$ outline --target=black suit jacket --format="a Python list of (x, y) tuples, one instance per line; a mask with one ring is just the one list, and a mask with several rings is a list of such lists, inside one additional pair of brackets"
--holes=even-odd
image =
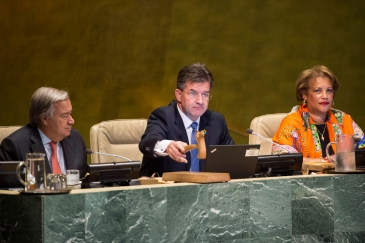
[[(46, 154), (40, 135), (37, 128), (33, 127), (28, 124), (11, 134), (2, 141), (0, 151), (0, 161), (26, 161), (26, 153), (30, 153), (37, 152)], [(65, 161), (66, 169), (76, 169), (80, 171), (80, 178), (85, 176), (86, 172), (88, 171), (87, 156), (85, 152), (86, 147), (83, 139), (80, 133), (76, 130), (72, 128), (70, 135), (61, 141)], [(46, 173), (51, 173), (51, 166), (46, 155)]]
[[(189, 144), (188, 138), (184, 124), (178, 110), (176, 101), (174, 101), (169, 104), (171, 105), (158, 108), (152, 112), (149, 118), (146, 130), (139, 144), (140, 151), (144, 154), (140, 171), (140, 176), (151, 176), (155, 171), (161, 176), (163, 172), (184, 171), (189, 171), (191, 161), (190, 152), (186, 153), (187, 157), (188, 163), (179, 163), (167, 156), (161, 157), (154, 154), (154, 147), (157, 141), (164, 140), (169, 140), (182, 141)], [(206, 130), (205, 138), (205, 142), (208, 150), (208, 145), (225, 145), (234, 144), (234, 142), (230, 135), (223, 115), (219, 113), (208, 110), (200, 117), (199, 130)], [(203, 171), (205, 166), (205, 160), (200, 160), (200, 171)]]

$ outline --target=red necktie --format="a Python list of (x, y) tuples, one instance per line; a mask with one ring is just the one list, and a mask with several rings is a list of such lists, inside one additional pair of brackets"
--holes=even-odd
[(52, 151), (51, 159), (52, 167), (52, 173), (55, 174), (62, 174), (62, 172), (58, 161), (57, 154), (57, 143), (52, 141), (53, 142), (50, 142), (51, 147)]

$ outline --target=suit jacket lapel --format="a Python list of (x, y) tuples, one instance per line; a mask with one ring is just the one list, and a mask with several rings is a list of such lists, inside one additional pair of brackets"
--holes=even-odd
[[(189, 144), (189, 142), (186, 130), (182, 119), (178, 110), (176, 102), (175, 101), (174, 107), (175, 125), (176, 133), (178, 134), (179, 138), (177, 139), (186, 143)], [(191, 163), (191, 158), (192, 157), (188, 156), (186, 157), (188, 161), (186, 169), (189, 170)]]
[[(40, 153), (39, 152), (46, 154), (46, 152), (44, 146), (37, 128), (31, 127), (30, 128), (30, 139), (32, 143), (31, 146), (31, 151), (36, 153), (36, 152)], [(46, 155), (45, 157), (45, 164), (47, 173), (52, 171), (51, 168), (50, 163)]]
[(62, 145), (65, 162), (66, 167), (67, 168), (65, 169), (73, 167), (71, 166), (74, 158), (73, 149), (73, 140), (67, 137), (61, 141), (61, 145)]
[(208, 114), (207, 113), (207, 112), (203, 114), (200, 118), (199, 131), (201, 131), (205, 130), (206, 132), (204, 136), (206, 144), (207, 144), (207, 141), (209, 141), (210, 132), (213, 132), (211, 131), (210, 130), (210, 126), (209, 122), (210, 118)]
[[(199, 130), (200, 131), (201, 131), (205, 130), (206, 132), (204, 135), (205, 145), (206, 143), (206, 149), (207, 153), (209, 152), (208, 150), (209, 138), (212, 131), (210, 131), (210, 125), (209, 120), (210, 122), (210, 116), (208, 112), (206, 112), (200, 117)], [(200, 159), (199, 162), (199, 169), (200, 171), (204, 171), (205, 165), (205, 159)]]
[(182, 141), (188, 144), (189, 142), (186, 131), (183, 121), (180, 115), (176, 104), (174, 107), (175, 122), (175, 126), (178, 136), (179, 134), (180, 141)]

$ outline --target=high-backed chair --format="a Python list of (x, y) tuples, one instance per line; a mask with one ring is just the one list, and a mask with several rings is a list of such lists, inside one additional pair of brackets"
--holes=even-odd
[[(274, 135), (279, 127), (282, 120), (289, 113), (277, 113), (275, 114), (268, 114), (257, 117), (254, 118), (251, 123), (250, 128), (256, 133), (264, 137), (271, 139)], [(269, 142), (255, 135), (250, 134), (249, 137), (249, 144), (259, 144), (261, 145), (260, 150), (260, 155), (267, 155), (271, 154), (272, 148), (272, 143)]]
[(2, 141), (5, 137), (6, 137), (10, 135), (12, 133), (22, 127), (20, 126), (0, 126), (0, 145)]
[[(91, 150), (95, 152), (99, 152), (119, 155), (129, 159), (142, 161), (143, 154), (139, 150), (138, 145), (145, 130), (147, 125), (147, 119), (117, 119), (115, 120), (104, 121), (94, 125), (90, 128), (90, 138)], [(91, 163), (99, 163), (115, 161), (127, 161), (121, 158), (120, 158), (97, 154), (91, 154)]]

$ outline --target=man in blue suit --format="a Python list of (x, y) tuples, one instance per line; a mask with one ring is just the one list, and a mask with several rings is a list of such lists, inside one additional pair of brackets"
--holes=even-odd
[(211, 97), (210, 92), (213, 86), (214, 80), (211, 72), (206, 68), (204, 64), (195, 63), (181, 69), (177, 78), (177, 87), (175, 90), (176, 101), (172, 101), (168, 106), (158, 108), (152, 112), (149, 118), (146, 130), (142, 137), (139, 147), (140, 151), (144, 154), (140, 172), (140, 176), (149, 176), (157, 172), (160, 177), (164, 172), (183, 171), (204, 171), (205, 163), (205, 159), (198, 160), (194, 154), (192, 157), (192, 152), (185, 153), (184, 146), (191, 144), (192, 138), (194, 142), (195, 129), (206, 132), (204, 137), (206, 146), (211, 145), (226, 145), (235, 144), (230, 135), (223, 114), (208, 110), (209, 101)]
[(53, 88), (47, 87), (41, 87), (35, 91), (31, 99), (29, 110), (29, 123), (2, 140), (0, 148), (0, 161), (26, 161), (26, 153), (33, 153), (37, 152), (46, 154), (45, 163), (46, 169), (46, 173), (62, 174), (66, 174), (66, 170), (72, 169), (76, 169), (80, 171), (80, 176), (83, 178), (88, 170), (87, 157), (85, 151), (86, 147), (83, 139), (80, 133), (71, 127), (75, 122), (72, 116), (72, 106), (67, 92)]

